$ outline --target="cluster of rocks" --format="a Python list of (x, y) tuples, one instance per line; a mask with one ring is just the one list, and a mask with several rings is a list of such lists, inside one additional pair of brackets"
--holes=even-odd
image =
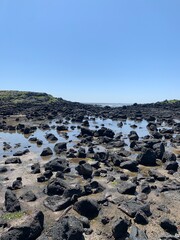
[[(5, 240), (15, 239), (63, 240), (118, 239), (142, 240), (151, 239), (180, 239), (179, 231), (178, 208), (172, 204), (177, 204), (180, 199), (180, 174), (179, 167), (180, 155), (171, 151), (171, 147), (178, 150), (180, 145), (180, 124), (173, 119), (178, 116), (178, 104), (174, 109), (174, 113), (168, 106), (154, 105), (137, 105), (114, 109), (108, 107), (102, 108), (88, 105), (74, 104), (67, 102), (61, 111), (59, 107), (55, 108), (42, 108), (38, 111), (31, 112), (27, 109), (27, 118), (40, 120), (40, 113), (43, 121), (45, 113), (48, 113), (48, 119), (51, 120), (58, 116), (58, 112), (62, 113), (53, 129), (64, 134), (64, 139), (68, 138), (67, 131), (78, 129), (78, 143), (72, 147), (68, 147), (68, 141), (60, 142), (58, 138), (51, 132), (52, 126), (43, 122), (36, 126), (27, 126), (18, 121), (15, 127), (6, 124), (7, 117), (4, 116), (0, 129), (4, 131), (15, 131), (30, 135), (29, 141), (43, 146), (43, 141), (32, 135), (38, 128), (47, 131), (45, 137), (53, 146), (44, 147), (39, 156), (44, 157), (48, 156), (52, 159), (45, 162), (39, 161), (29, 163), (31, 168), (22, 168), (32, 180), (32, 186), (24, 184), (26, 180), (23, 174), (10, 181), (12, 172), (25, 165), (24, 160), (30, 153), (29, 149), (18, 151), (3, 160), (0, 169), (0, 173), (3, 183), (4, 202), (1, 206), (1, 215), (20, 213), (25, 213), (16, 223), (0, 218), (0, 239)], [(92, 130), (90, 124), (92, 118), (84, 115), (89, 115), (97, 116), (119, 120), (117, 128), (122, 129), (128, 117), (137, 121), (147, 120), (147, 129), (149, 134), (141, 138), (136, 130), (138, 123), (131, 125), (132, 131), (126, 136), (122, 133), (117, 133), (109, 127), (96, 125)], [(12, 147), (8, 143), (4, 143), (4, 153)], [(168, 127), (161, 128), (163, 122), (167, 123)], [(33, 206), (38, 207), (38, 211), (32, 211)], [(18, 111), (23, 110), (19, 106)], [(69, 126), (70, 122), (75, 124)]]

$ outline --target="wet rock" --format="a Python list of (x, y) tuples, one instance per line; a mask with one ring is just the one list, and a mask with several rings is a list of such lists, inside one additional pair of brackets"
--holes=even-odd
[(8, 171), (8, 169), (4, 166), (2, 167), (0, 167), (0, 173), (4, 173)]
[(148, 130), (152, 131), (156, 131), (157, 129), (157, 127), (155, 123), (153, 122), (149, 122), (146, 127), (148, 128)]
[(69, 164), (67, 160), (64, 158), (56, 158), (52, 160), (51, 160), (44, 165), (45, 170), (50, 170), (54, 172), (55, 172), (59, 171), (64, 172), (69, 168)]
[(57, 141), (58, 139), (54, 134), (50, 133), (46, 135), (46, 139), (49, 141)]
[(96, 132), (100, 138), (100, 136), (105, 136), (111, 138), (113, 138), (115, 134), (111, 129), (104, 127), (103, 127)]
[(54, 240), (85, 240), (84, 236), (83, 235), (83, 225), (81, 221), (74, 216), (66, 216), (64, 217), (59, 219), (55, 224), (51, 230), (51, 239)]
[(5, 205), (6, 211), (10, 212), (14, 212), (22, 210), (21, 209), (20, 204), (15, 194), (15, 192), (14, 194), (11, 190), (7, 189), (5, 193)]
[(21, 164), (22, 163), (20, 158), (14, 157), (10, 158), (9, 157), (6, 161), (5, 159), (5, 164)]
[(26, 192), (20, 196), (20, 200), (21, 199), (27, 202), (31, 202), (36, 200), (37, 198), (35, 194), (30, 190)]
[(79, 175), (83, 175), (83, 177), (88, 178), (90, 178), (92, 176), (93, 170), (91, 165), (90, 164), (83, 161), (82, 165), (80, 161), (79, 165), (76, 167), (74, 168), (78, 171)]
[(62, 143), (58, 143), (54, 146), (54, 150), (56, 154), (60, 154), (62, 151), (66, 151), (67, 149), (67, 144), (64, 142), (60, 142)]
[(97, 201), (89, 199), (84, 199), (79, 201), (74, 204), (73, 209), (81, 215), (87, 217), (88, 219), (92, 219), (98, 216), (100, 208), (99, 203), (98, 205)]
[(139, 164), (147, 166), (155, 166), (156, 164), (156, 154), (154, 150), (150, 149), (144, 148), (140, 154), (139, 153), (136, 159)]
[(119, 193), (124, 194), (134, 195), (136, 191), (136, 184), (133, 183), (129, 181), (124, 181), (119, 184), (117, 189)]
[(19, 226), (10, 228), (6, 233), (2, 234), (1, 239), (2, 240), (11, 240), (9, 239), (16, 240), (30, 240), (37, 239), (40, 235), (43, 229), (44, 221), (44, 216), (42, 212), (40, 211), (38, 212), (32, 216), (31, 217), (28, 221), (24, 223)]
[(43, 130), (47, 130), (51, 128), (50, 127), (48, 124), (41, 124), (40, 123), (39, 128)]
[(136, 131), (130, 131), (130, 134), (129, 132), (128, 136), (131, 141), (137, 141), (139, 138), (138, 133), (137, 135)]
[(30, 137), (29, 140), (31, 142), (37, 142), (38, 139), (35, 137)]
[(167, 218), (163, 218), (162, 220), (161, 218), (160, 225), (165, 231), (166, 231), (170, 233), (176, 233), (177, 231), (177, 227), (172, 221)]
[(86, 135), (89, 136), (93, 136), (94, 135), (94, 131), (89, 129), (90, 128), (81, 127), (81, 134), (82, 136)]
[(129, 222), (125, 219), (119, 218), (121, 219), (116, 220), (113, 224), (112, 228), (112, 232), (115, 239), (118, 239), (126, 236), (127, 235), (127, 231), (129, 226)]
[(13, 154), (13, 156), (21, 156), (30, 152), (29, 149), (27, 149), (23, 151), (18, 151)]
[(53, 155), (53, 153), (51, 149), (52, 148), (47, 147), (46, 149), (45, 147), (40, 155), (41, 156), (48, 156)]
[(156, 139), (162, 139), (163, 135), (159, 132), (158, 131), (154, 131), (153, 133), (152, 131), (152, 136)]
[(38, 147), (39, 146), (43, 145), (43, 141), (38, 139), (37, 142)]
[(32, 165), (31, 168), (32, 172), (30, 173), (36, 174), (40, 173), (40, 164), (38, 163), (36, 163)]
[(63, 180), (60, 178), (53, 178), (55, 179), (51, 179), (48, 183), (47, 188), (47, 194), (50, 195), (62, 195), (64, 192), (68, 187), (67, 183)]
[(65, 125), (61, 125), (57, 126), (56, 130), (57, 128), (57, 131), (67, 131), (68, 129), (69, 128)]

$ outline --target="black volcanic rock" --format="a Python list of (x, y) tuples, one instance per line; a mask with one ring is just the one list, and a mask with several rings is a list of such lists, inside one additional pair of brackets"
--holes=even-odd
[(68, 161), (64, 158), (56, 158), (52, 160), (51, 160), (44, 165), (45, 170), (50, 170), (54, 172), (61, 171), (63, 172), (68, 170), (66, 169), (69, 169), (69, 165)]
[(9, 190), (6, 190), (5, 195), (5, 205), (6, 211), (10, 212), (14, 212), (22, 210), (21, 209), (19, 201), (16, 196), (15, 193), (14, 194), (11, 190), (7, 189)]
[(98, 205), (97, 201), (89, 199), (84, 199), (79, 201), (74, 204), (73, 209), (79, 213), (79, 214), (88, 218), (88, 219), (92, 219), (98, 216), (100, 208), (99, 203)]
[(156, 164), (156, 154), (154, 150), (146, 148), (144, 148), (140, 154), (139, 153), (136, 159), (139, 164), (147, 166), (155, 166)]
[(53, 153), (51, 149), (52, 148), (47, 147), (46, 149), (45, 147), (40, 155), (41, 156), (48, 156), (53, 155)]

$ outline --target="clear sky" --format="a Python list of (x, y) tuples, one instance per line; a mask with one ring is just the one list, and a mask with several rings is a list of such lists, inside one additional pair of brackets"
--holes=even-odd
[(46, 92), (58, 97), (73, 101), (88, 102), (99, 102), (138, 103), (159, 101), (167, 99), (180, 99), (180, 0), (14, 0), (0, 0), (0, 90), (25, 90)]

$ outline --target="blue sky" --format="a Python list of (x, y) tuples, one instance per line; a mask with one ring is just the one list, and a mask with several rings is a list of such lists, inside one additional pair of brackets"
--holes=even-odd
[(73, 101), (88, 102), (106, 102), (133, 103), (154, 102), (167, 99), (180, 98), (180, 0), (174, 0), (51, 0), (0, 0), (0, 90), (25, 90), (46, 92), (58, 97)]

